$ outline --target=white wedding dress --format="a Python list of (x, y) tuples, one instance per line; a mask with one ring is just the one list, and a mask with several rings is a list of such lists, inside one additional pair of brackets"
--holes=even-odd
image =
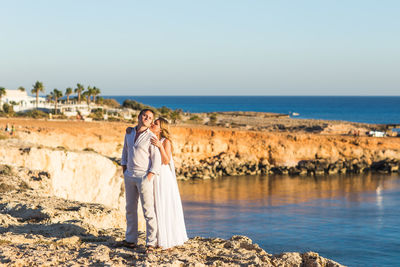
[[(155, 207), (158, 226), (158, 245), (164, 249), (170, 248), (174, 246), (181, 245), (188, 240), (184, 219), (182, 204), (176, 178), (173, 160), (171, 155), (170, 163), (166, 165), (162, 164), (161, 168), (160, 175), (155, 177), (154, 185), (155, 203)], [(160, 142), (163, 143), (163, 138)]]

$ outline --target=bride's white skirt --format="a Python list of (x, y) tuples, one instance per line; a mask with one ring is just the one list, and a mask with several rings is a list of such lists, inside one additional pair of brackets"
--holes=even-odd
[(173, 163), (170, 165), (162, 165), (160, 175), (155, 177), (154, 186), (155, 202), (155, 206), (158, 225), (158, 245), (165, 249), (170, 248), (174, 246), (181, 245), (188, 240), (180, 195), (175, 175)]

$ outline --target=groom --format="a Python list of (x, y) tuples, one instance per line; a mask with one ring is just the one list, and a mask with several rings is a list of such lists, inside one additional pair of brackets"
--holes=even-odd
[(130, 133), (125, 135), (124, 145), (122, 155), (121, 164), (123, 168), (125, 186), (126, 200), (126, 218), (127, 222), (126, 239), (122, 245), (132, 248), (137, 247), (138, 235), (138, 200), (140, 196), (143, 212), (146, 222), (146, 244), (149, 249), (154, 249), (157, 242), (157, 224), (154, 203), (153, 176), (159, 174), (161, 166), (161, 157), (159, 149), (150, 143), (150, 139), (155, 136), (149, 128), (154, 118), (154, 114), (152, 110), (148, 109), (142, 109), (139, 114), (137, 127), (136, 125)]

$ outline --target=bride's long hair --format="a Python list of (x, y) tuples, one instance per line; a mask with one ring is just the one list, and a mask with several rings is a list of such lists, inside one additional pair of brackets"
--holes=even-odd
[(160, 122), (160, 137), (163, 138), (168, 139), (170, 141), (171, 145), (171, 153), (173, 150), (171, 136), (169, 130), (169, 123), (165, 118), (161, 117), (160, 117), (155, 120)]

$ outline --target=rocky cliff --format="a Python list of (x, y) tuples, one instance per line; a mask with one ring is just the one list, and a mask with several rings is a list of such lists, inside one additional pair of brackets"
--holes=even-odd
[[(268, 173), (280, 174), (284, 173), (295, 174), (331, 174), (341, 172), (356, 172), (373, 169), (388, 171), (397, 171), (400, 164), (400, 138), (376, 138), (364, 136), (355, 136), (298, 133), (260, 132), (237, 130), (221, 129), (177, 127), (172, 130), (175, 138), (175, 158), (177, 162), (178, 174), (185, 177), (214, 177), (218, 175), (236, 175)], [(385, 165), (386, 160), (390, 166)]]
[[(0, 163), (17, 167), (22, 166), (39, 172), (37, 179), (47, 179), (48, 181), (42, 191), (48, 195), (63, 198), (69, 200), (90, 203), (98, 203), (114, 209), (118, 210), (119, 214), (114, 221), (113, 227), (125, 227), (125, 199), (123, 181), (119, 168), (114, 162), (103, 156), (93, 152), (75, 152), (58, 149), (37, 147), (33, 146), (24, 146), (17, 142), (3, 141), (0, 141)], [(144, 219), (141, 217), (140, 224), (141, 229), (144, 229)]]
[[(234, 175), (263, 173), (324, 174), (353, 171), (368, 170), (372, 168), (382, 161), (396, 160), (389, 165), (398, 165), (400, 158), (400, 138), (391, 137), (385, 138), (377, 138), (365, 136), (350, 136), (345, 133), (354, 130), (350, 124), (331, 124), (325, 121), (321, 126), (321, 131), (317, 133), (310, 133), (303, 131), (290, 132), (286, 131), (253, 131), (218, 127), (196, 126), (174, 126), (170, 128), (173, 138), (174, 155), (178, 176), (185, 177), (211, 178), (220, 175)], [(70, 150), (93, 150), (108, 157), (120, 158), (125, 130), (128, 124), (122, 123), (92, 122), (93, 123), (14, 120), (17, 127), (17, 135), (22, 140), (29, 140), (34, 143), (49, 147), (61, 147)], [(378, 167), (385, 170), (394, 170), (398, 167)], [(358, 125), (357, 131), (365, 129)], [(305, 160), (312, 163), (305, 166)], [(290, 167), (295, 168), (289, 172)], [(358, 167), (353, 168), (354, 163)]]
[(195, 237), (186, 242), (183, 246), (175, 247), (166, 251), (157, 251), (151, 254), (145, 254), (144, 242), (145, 234), (141, 231), (139, 239), (139, 247), (135, 249), (121, 247), (121, 241), (124, 237), (124, 230), (118, 227), (121, 215), (119, 211), (100, 204), (78, 202), (56, 197), (47, 192), (52, 183), (47, 173), (20, 167), (12, 167), (0, 164), (0, 265), (15, 266), (69, 266), (73, 265), (94, 266), (222, 266), (305, 266), (340, 267), (341, 265), (331, 260), (324, 258), (313, 252), (301, 253), (285, 253), (273, 255), (266, 252), (246, 236), (234, 236), (228, 240), (217, 238), (207, 238)]
[(123, 192), (121, 174), (117, 171), (118, 167), (110, 160), (105, 157), (93, 152), (74, 152), (56, 149), (35, 147), (26, 147), (18, 145), (1, 142), (0, 151), (0, 163), (24, 167), (35, 170), (42, 170), (50, 174), (51, 183), (48, 189), (50, 193), (58, 197), (84, 202), (94, 202), (103, 204), (110, 207), (123, 209), (123, 204), (120, 196)]

